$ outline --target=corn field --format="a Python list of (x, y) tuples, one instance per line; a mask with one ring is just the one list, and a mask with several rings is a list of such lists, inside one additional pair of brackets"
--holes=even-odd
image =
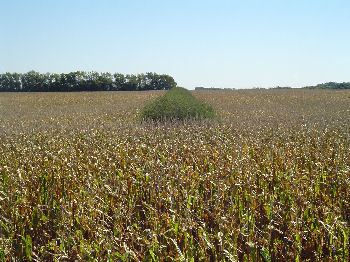
[(128, 92), (31, 93), (0, 93), (0, 261), (287, 261), (350, 261), (350, 91), (304, 90), (280, 90), (196, 91), (194, 95), (213, 107), (218, 115), (217, 119), (197, 121), (176, 121), (164, 123), (141, 122), (139, 116), (143, 107), (153, 99), (163, 95), (164, 91)]

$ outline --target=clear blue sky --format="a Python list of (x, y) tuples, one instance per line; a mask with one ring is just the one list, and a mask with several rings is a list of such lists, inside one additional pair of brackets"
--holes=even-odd
[(25, 72), (32, 70), (43, 72), (68, 72), (78, 70), (129, 73), (158, 72), (172, 75), (179, 85), (191, 89), (196, 86), (234, 88), (268, 87), (280, 85), (297, 87), (331, 81), (350, 81), (350, 0), (344, 0), (209, 0), (40, 0), (0, 0), (0, 72)]

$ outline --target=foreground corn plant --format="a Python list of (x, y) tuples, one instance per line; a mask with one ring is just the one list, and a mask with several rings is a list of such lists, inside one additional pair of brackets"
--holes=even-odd
[(219, 120), (172, 122), (160, 124), (140, 123), (137, 116), (143, 106), (164, 92), (123, 92), (35, 94), (1, 94), (0, 102), (0, 261), (22, 260), (43, 261), (83, 260), (88, 261), (343, 261), (349, 261), (350, 182), (350, 91), (284, 90), (254, 91), (194, 92), (194, 95), (211, 105), (219, 114)]

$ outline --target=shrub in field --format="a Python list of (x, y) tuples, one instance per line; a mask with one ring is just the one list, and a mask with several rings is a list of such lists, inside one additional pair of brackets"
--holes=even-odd
[(153, 120), (157, 121), (174, 120), (197, 119), (212, 118), (216, 117), (213, 108), (196, 98), (187, 90), (183, 88), (179, 87), (175, 87), (170, 90), (163, 96), (158, 98), (151, 103), (145, 106), (141, 114), (142, 120)]

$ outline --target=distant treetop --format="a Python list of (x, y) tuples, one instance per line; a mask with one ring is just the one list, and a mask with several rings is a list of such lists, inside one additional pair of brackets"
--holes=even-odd
[(57, 74), (55, 73), (48, 73), (44, 74), (33, 71), (28, 72), (23, 74), (19, 73), (8, 73), (0, 74), (0, 92), (57, 92), (62, 91), (66, 92), (75, 91), (132, 91), (155, 90), (168, 90), (178, 85), (171, 76), (164, 74), (149, 73), (136, 75), (115, 73), (113, 74), (109, 73), (89, 72), (78, 71), (74, 72)]
[(327, 83), (319, 84), (315, 86), (307, 86), (303, 88), (307, 89), (350, 89), (350, 82), (337, 83), (335, 82), (329, 82)]

